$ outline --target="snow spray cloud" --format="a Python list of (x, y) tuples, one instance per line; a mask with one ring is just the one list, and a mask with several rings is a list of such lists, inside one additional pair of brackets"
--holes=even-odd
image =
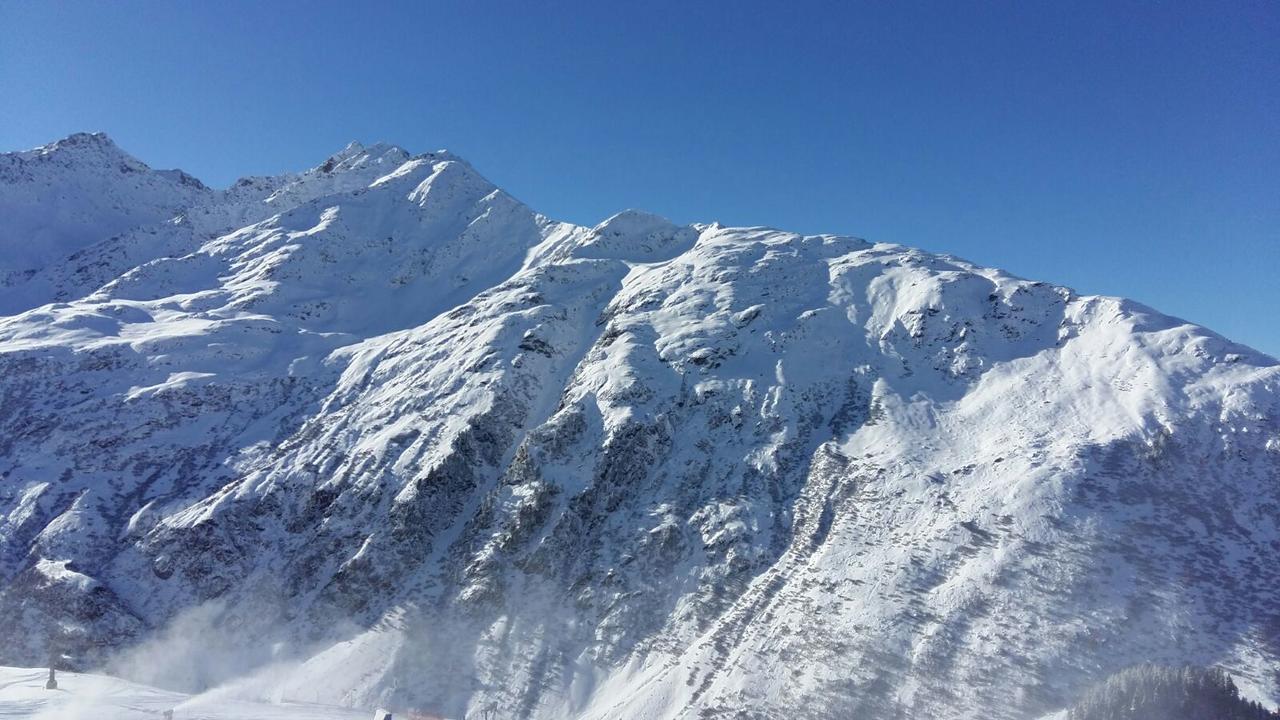
[(316, 644), (301, 643), (289, 636), (287, 626), (262, 619), (277, 617), (267, 603), (256, 607), (255, 621), (249, 628), (237, 621), (242, 619), (224, 599), (207, 602), (179, 613), (169, 623), (140, 643), (116, 654), (104, 665), (103, 672), (149, 686), (194, 695), (180, 704), (184, 708), (194, 708), (231, 701), (278, 703), (292, 701), (346, 704), (343, 697), (318, 697), (308, 691), (307, 670), (302, 668), (304, 659), (317, 655), (323, 656), (327, 648), (354, 644), (338, 640), (343, 637), (358, 637), (363, 628), (348, 620), (327, 623), (327, 641)]
[(222, 600), (213, 600), (183, 611), (162, 629), (139, 644), (123, 651), (109, 660), (105, 669), (107, 673), (149, 685), (190, 693), (201, 692), (272, 660), (272, 643), (266, 642), (247, 646), (223, 627), (226, 605)]

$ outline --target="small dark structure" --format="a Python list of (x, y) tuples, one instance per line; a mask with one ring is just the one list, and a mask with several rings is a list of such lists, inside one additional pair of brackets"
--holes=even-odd
[(56, 690), (58, 686), (55, 673), (55, 669), (51, 661), (49, 669), (48, 678), (45, 685), (45, 690)]

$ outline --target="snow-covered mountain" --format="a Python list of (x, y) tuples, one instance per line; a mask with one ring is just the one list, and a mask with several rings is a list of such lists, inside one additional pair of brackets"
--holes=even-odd
[(630, 210), (589, 229), (539, 216), (452, 155), (353, 145), (303, 174), (247, 179), (218, 192), (177, 171), (153, 171), (99, 135), (79, 135), (0, 162), (0, 528), (0, 663), (40, 665), (53, 644), (83, 665), (190, 692), (283, 658), (299, 662), (279, 684), (282, 698), (361, 707), (382, 703), (458, 716), (488, 708), (505, 718), (1031, 718), (1068, 706), (1091, 683), (1137, 662), (1225, 666), (1251, 695), (1275, 705), (1280, 694), (1280, 367), (1274, 359), (1125, 299), (1089, 296), (907, 247), (760, 228), (682, 225)]

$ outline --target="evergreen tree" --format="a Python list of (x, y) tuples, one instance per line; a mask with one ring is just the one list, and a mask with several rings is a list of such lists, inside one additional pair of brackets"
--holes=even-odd
[(1257, 703), (1242, 699), (1229, 674), (1218, 668), (1207, 669), (1192, 667), (1177, 668), (1152, 665), (1142, 665), (1121, 670), (1087, 691), (1077, 704), (1068, 711), (1068, 720), (1280, 720), (1280, 713), (1272, 713)]

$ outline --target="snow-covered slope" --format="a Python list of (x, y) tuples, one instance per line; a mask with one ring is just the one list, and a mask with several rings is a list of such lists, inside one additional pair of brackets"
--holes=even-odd
[(0, 717), (28, 720), (136, 720), (141, 717), (160, 718), (165, 711), (173, 711), (173, 720), (368, 720), (374, 713), (336, 707), (304, 703), (279, 703), (256, 697), (259, 688), (226, 688), (195, 697), (145, 686), (106, 676), (65, 672), (58, 674), (58, 689), (45, 690), (47, 673), (43, 670), (8, 667), (0, 667)]
[(324, 195), (359, 189), (403, 164), (409, 155), (402, 149), (385, 145), (364, 147), (355, 142), (310, 171), (267, 178), (246, 177), (224, 191), (213, 191), (182, 171), (155, 171), (121, 150), (102, 133), (75, 135), (35, 150), (0, 155), (0, 255), (0, 312), (11, 314), (51, 302), (77, 299), (134, 267), (161, 257), (186, 255), (217, 235), (264, 219)]
[(95, 242), (131, 228), (168, 219), (184, 207), (206, 201), (213, 193), (197, 180), (179, 171), (155, 171), (119, 149), (103, 134), (78, 134), (34, 150), (0, 155), (0, 217), (5, 218), (0, 228), (0, 277), (13, 282)]
[[(0, 660), (36, 665), (52, 641), (82, 664), (191, 692), (285, 655), (301, 663), (279, 682), (285, 698), (363, 707), (383, 702), (459, 716), (493, 706), (501, 717), (580, 718), (1034, 717), (1065, 706), (1088, 684), (1133, 662), (1223, 664), (1258, 698), (1280, 701), (1280, 568), (1280, 367), (1273, 359), (1127, 300), (1089, 296), (901, 246), (759, 228), (678, 225), (631, 210), (588, 229), (546, 219), (495, 188), (456, 156), (352, 146), (306, 174), (244, 181), (226, 191), (201, 190), (171, 219), (137, 209), (137, 224), (77, 250), (94, 270), (68, 274), (75, 261), (50, 263), (11, 288), (0, 330), (0, 605)], [(22, 218), (40, 218), (39, 197), (24, 201)], [(68, 164), (68, 187), (95, 171)]]

